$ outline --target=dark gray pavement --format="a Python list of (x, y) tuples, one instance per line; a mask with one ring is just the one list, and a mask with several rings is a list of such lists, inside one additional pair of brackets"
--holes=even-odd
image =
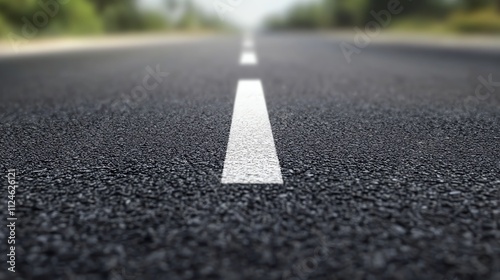
[[(437, 279), (500, 279), (500, 85), (476, 95), (480, 77), (500, 82), (500, 54), (450, 49), (414, 48), (406, 46), (374, 45), (367, 47), (348, 64), (339, 47), (340, 40), (319, 35), (256, 35), (256, 51), (260, 61), (257, 67), (241, 67), (238, 63), (241, 47), (240, 38), (220, 37), (172, 45), (0, 59), (0, 170), (16, 168), (20, 180), (17, 198), (18, 229), (17, 263), (18, 279)], [(285, 185), (220, 185), (220, 179), (227, 145), (236, 86), (240, 79), (262, 79)], [(156, 88), (135, 94), (150, 69), (158, 68), (163, 73)], [(8, 273), (4, 258), (0, 279), (15, 279)], [(6, 242), (0, 242), (1, 253), (6, 251)], [(0, 197), (5, 206), (6, 194)], [(1, 230), (2, 241), (7, 231)]]

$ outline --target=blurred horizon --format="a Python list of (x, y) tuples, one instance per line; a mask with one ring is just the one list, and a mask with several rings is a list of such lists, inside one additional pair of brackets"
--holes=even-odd
[(326, 30), (364, 28), (371, 24), (385, 30), (399, 30), (409, 34), (418, 33), (488, 34), (493, 35), (500, 35), (500, 0), (426, 0), (412, 2), (408, 0), (382, 0), (378, 1), (362, 0), (281, 0), (270, 3), (263, 0), (216, 0), (212, 1), (194, 0), (25, 0), (0, 0), (0, 39), (26, 40), (41, 37), (79, 36), (168, 31), (183, 32), (243, 30)]
[(361, 29), (369, 29), (373, 32), (377, 29), (385, 29), (412, 32), (448, 33), (465, 34), (470, 33), (492, 34), (496, 35), (500, 34), (500, 0), (424, 0), (420, 1), (402, 0), (382, 0), (378, 1), (362, 0), (320, 0), (305, 4), (296, 5), (282, 14), (267, 18), (265, 25), (268, 29), (278, 30), (289, 29), (314, 30), (325, 29), (341, 29), (357, 27)]

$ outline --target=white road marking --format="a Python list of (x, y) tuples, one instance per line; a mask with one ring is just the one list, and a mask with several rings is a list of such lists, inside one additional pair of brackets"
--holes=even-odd
[(246, 49), (250, 49), (254, 48), (254, 44), (255, 45), (252, 39), (250, 38), (245, 38), (243, 42), (243, 47)]
[(222, 184), (283, 184), (280, 164), (277, 155), (273, 136), (267, 110), (262, 84), (260, 80), (240, 80), (238, 85), (235, 102), (230, 133), (222, 177)]
[(243, 65), (255, 65), (258, 63), (256, 54), (252, 51), (244, 51), (241, 56), (240, 60), (240, 64)]

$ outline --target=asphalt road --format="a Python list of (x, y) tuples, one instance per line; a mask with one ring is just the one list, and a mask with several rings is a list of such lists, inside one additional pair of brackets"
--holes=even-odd
[[(475, 93), (481, 77), (500, 82), (500, 53), (453, 49), (371, 44), (347, 62), (340, 48), (341, 40), (321, 35), (256, 35), (255, 48), (259, 63), (253, 66), (239, 66), (242, 38), (216, 37), (169, 45), (0, 59), (0, 170), (16, 168), (19, 184), (17, 191), (16, 274), (6, 271), (6, 228), (1, 231), (2, 279), (395, 279), (433, 279), (437, 280), (500, 279), (500, 86), (483, 87), (480, 96)], [(243, 79), (259, 79), (262, 83), (284, 184), (220, 184), (230, 130), (237, 83)], [(150, 70), (158, 68), (160, 75), (153, 89), (154, 79), (144, 80)], [(6, 192), (0, 196), (2, 208), (0, 219), (6, 221)]]

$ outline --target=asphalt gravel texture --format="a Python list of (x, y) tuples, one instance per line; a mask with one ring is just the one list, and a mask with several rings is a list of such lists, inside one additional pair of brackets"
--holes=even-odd
[[(255, 36), (259, 66), (240, 67), (241, 38), (221, 36), (174, 44), (0, 59), (0, 170), (15, 168), (18, 172), (16, 274), (6, 271), (7, 231), (2, 225), (0, 249), (3, 261), (0, 279), (309, 279), (431, 279), (439, 280), (500, 279), (500, 86), (479, 96), (474, 92), (482, 77), (500, 81), (500, 53), (472, 50), (381, 44), (367, 46), (348, 63), (340, 49), (341, 40), (334, 37), (301, 34)], [(283, 185), (222, 185), (220, 181), (229, 134), (236, 87), (240, 79), (261, 79), (284, 181)], [(156, 87), (138, 95), (137, 90), (151, 68), (166, 73)], [(0, 220), (5, 221), (7, 192), (0, 196), (2, 208)]]

